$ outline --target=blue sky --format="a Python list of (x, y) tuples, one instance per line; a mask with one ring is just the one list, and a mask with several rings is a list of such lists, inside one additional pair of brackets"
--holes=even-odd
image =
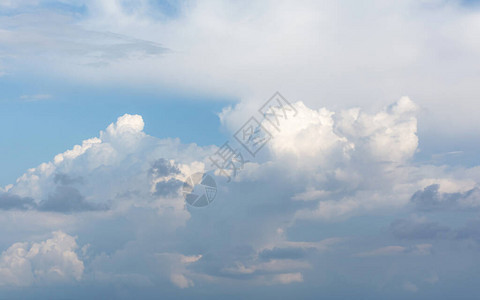
[[(279, 299), (357, 298), (380, 299), (478, 299), (480, 178), (478, 101), (480, 12), (477, 1), (433, 0), (391, 2), (369, 1), (178, 1), (0, 0), (0, 259), (0, 298), (140, 298)], [(218, 185), (210, 204), (200, 208), (185, 203), (185, 183), (195, 173), (208, 173)], [(226, 141), (236, 152), (234, 170), (214, 168), (211, 159), (219, 159)], [(258, 120), (257, 133), (241, 143), (252, 117)], [(279, 120), (258, 110), (274, 103), (283, 105), (271, 108)]]

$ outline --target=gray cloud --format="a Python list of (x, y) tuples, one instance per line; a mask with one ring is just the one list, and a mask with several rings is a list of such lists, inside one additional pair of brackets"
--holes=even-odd
[(154, 162), (150, 170), (150, 174), (155, 177), (162, 177), (171, 175), (176, 174), (180, 174), (180, 170), (173, 164), (170, 161), (163, 158), (160, 158)]
[(49, 211), (67, 213), (85, 211), (105, 210), (108, 208), (104, 205), (99, 205), (91, 203), (85, 200), (84, 196), (75, 188), (68, 186), (58, 186), (53, 194), (52, 194), (46, 199), (40, 202), (37, 209), (44, 211)]
[[(157, 42), (105, 31), (87, 30), (70, 24), (71, 16), (50, 12), (45, 15), (33, 11), (30, 13), (9, 15), (0, 17), (0, 27), (10, 34), (15, 34), (15, 39), (0, 37), (1, 46), (0, 54), (8, 55), (15, 52), (19, 55), (25, 57), (47, 57), (52, 56), (59, 60), (70, 60), (77, 64), (95, 67), (107, 66), (111, 63), (124, 59), (141, 59), (158, 56), (170, 51)], [(37, 42), (42, 39), (42, 43)]]
[(302, 248), (291, 247), (283, 248), (276, 247), (272, 249), (266, 249), (259, 253), (259, 258), (263, 260), (280, 259), (299, 259), (304, 258), (307, 254), (307, 250)]
[(439, 192), (440, 185), (436, 184), (428, 186), (422, 190), (417, 191), (411, 198), (411, 202), (415, 204), (416, 208), (421, 211), (450, 210), (472, 209), (474, 203), (480, 199), (479, 194), (479, 189), (476, 187), (463, 193), (443, 193)]
[(454, 228), (439, 224), (438, 222), (433, 222), (423, 219), (418, 219), (412, 218), (410, 219), (400, 219), (392, 222), (389, 228), (389, 232), (395, 237), (399, 239), (410, 240), (446, 240), (453, 241), (470, 240), (480, 244), (480, 219), (475, 219), (467, 221), (466, 224), (459, 228)]
[(83, 177), (76, 177), (63, 173), (56, 173), (53, 178), (54, 183), (60, 184), (63, 185), (68, 185), (76, 183), (83, 183), (84, 181)]
[(472, 239), (478, 242), (480, 242), (480, 220), (472, 220), (468, 222), (463, 227), (457, 230), (455, 235), (456, 239)]
[(32, 198), (28, 197), (21, 197), (17, 195), (8, 193), (3, 193), (5, 194), (0, 194), (0, 209), (5, 210), (27, 210), (31, 209), (36, 208), (36, 204)]
[[(181, 173), (179, 169), (175, 164), (164, 158), (160, 158), (154, 162), (149, 170), (149, 174), (154, 178), (159, 178), (179, 174)], [(180, 180), (173, 178), (169, 178), (171, 179), (161, 180), (155, 184), (155, 189), (154, 196), (167, 196), (175, 194), (182, 184)]]
[(155, 187), (156, 191), (155, 191), (154, 195), (159, 196), (168, 196), (176, 193), (176, 192), (180, 187), (183, 183), (179, 180), (173, 178), (166, 181), (161, 181), (157, 183)]
[(392, 222), (388, 230), (397, 238), (402, 239), (432, 239), (441, 238), (445, 237), (449, 235), (451, 231), (448, 227), (440, 225), (436, 222), (432, 222), (424, 220), (412, 219), (400, 219)]

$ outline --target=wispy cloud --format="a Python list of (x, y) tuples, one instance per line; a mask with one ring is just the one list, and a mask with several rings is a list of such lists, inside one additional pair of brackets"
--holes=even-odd
[(430, 254), (432, 246), (431, 244), (419, 244), (412, 246), (407, 247), (405, 246), (388, 246), (380, 248), (370, 251), (359, 253), (354, 256), (358, 257), (368, 257), (387, 256), (391, 256), (403, 254), (426, 255)]
[(32, 102), (44, 100), (51, 99), (52, 97), (52, 95), (48, 94), (34, 94), (32, 95), (22, 95), (20, 96), (20, 100), (28, 102)]

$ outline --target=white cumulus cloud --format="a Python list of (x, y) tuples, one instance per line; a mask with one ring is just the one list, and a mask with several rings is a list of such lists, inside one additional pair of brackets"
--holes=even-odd
[(40, 284), (60, 282), (81, 281), (84, 270), (84, 264), (79, 258), (76, 251), (78, 247), (75, 238), (61, 231), (53, 232), (53, 237), (44, 241), (31, 243), (26, 242), (14, 244), (4, 251), (0, 257), (0, 285), (25, 286), (33, 284)]

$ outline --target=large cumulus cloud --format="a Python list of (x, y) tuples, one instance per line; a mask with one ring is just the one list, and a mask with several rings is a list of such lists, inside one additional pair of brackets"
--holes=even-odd
[[(440, 187), (434, 190), (439, 193), (456, 193), (454, 199), (467, 199), (478, 178), (478, 170), (474, 168), (462, 171), (475, 176), (458, 176), (456, 172), (440, 166), (414, 164), (412, 159), (418, 148), (416, 105), (408, 98), (402, 98), (375, 114), (357, 108), (335, 112), (325, 108), (313, 109), (300, 102), (294, 104), (298, 114), (282, 123), (260, 156), (251, 159), (230, 183), (220, 174), (215, 175), (218, 185), (217, 198), (209, 207), (198, 209), (186, 206), (180, 190), (182, 181), (193, 172), (212, 170), (207, 158), (219, 148), (184, 144), (174, 139), (158, 139), (145, 133), (143, 119), (137, 115), (124, 115), (97, 136), (58, 155), (51, 161), (29, 170), (13, 184), (5, 187), (1, 196), (3, 212), (0, 221), (5, 224), (15, 219), (26, 224), (41, 224), (40, 219), (50, 221), (35, 228), (18, 228), (26, 238), (32, 238), (30, 232), (38, 234), (53, 229), (74, 232), (86, 247), (81, 259), (71, 253), (77, 247), (71, 243), (64, 249), (73, 260), (62, 263), (69, 270), (62, 273), (73, 281), (79, 280), (88, 284), (125, 284), (134, 288), (168, 286), (186, 290), (203, 285), (282, 285), (307, 283), (315, 277), (320, 258), (339, 249), (341, 255), (367, 260), (377, 256), (390, 257), (391, 253), (414, 259), (417, 255), (433, 255), (435, 246), (418, 240), (466, 240), (468, 229), (454, 231), (443, 225), (418, 218), (400, 219), (391, 223), (388, 231), (399, 243), (375, 241), (375, 247), (367, 246), (344, 234), (317, 235), (312, 228), (299, 235), (292, 234), (307, 224), (325, 221), (342, 220), (367, 214), (393, 215), (398, 211), (416, 211), (415, 203), (431, 195), (430, 190), (434, 182)], [(27, 254), (40, 247), (9, 243), (6, 248), (4, 269), (11, 285), (25, 277), (26, 285), (45, 281), (34, 279), (38, 266)], [(221, 113), (224, 120), (239, 118), (245, 113), (235, 107)], [(8, 263), (18, 260), (26, 268), (21, 273), (14, 275)], [(42, 269), (53, 270), (58, 263), (47, 259), (41, 263)], [(56, 232), (55, 237), (69, 240), (68, 236)], [(432, 199), (441, 201), (435, 192)]]
[[(377, 113), (367, 113), (358, 108), (335, 112), (324, 108), (317, 110), (309, 108), (301, 101), (294, 104), (298, 114), (283, 121), (279, 129), (272, 128), (265, 119), (262, 124), (273, 133), (274, 138), (267, 145), (269, 155), (265, 162), (250, 166), (239, 178), (246, 181), (263, 176), (273, 176), (277, 179), (279, 173), (285, 175), (290, 181), (291, 195), (292, 200), (316, 203), (317, 209), (298, 210), (297, 217), (302, 218), (335, 219), (361, 212), (383, 208), (390, 209), (407, 204), (410, 197), (420, 185), (416, 183), (414, 177), (421, 176), (424, 170), (412, 164), (412, 158), (418, 149), (417, 124), (416, 116), (418, 108), (409, 98), (404, 97)], [(223, 111), (221, 118), (234, 120), (246, 115), (241, 107)]]

